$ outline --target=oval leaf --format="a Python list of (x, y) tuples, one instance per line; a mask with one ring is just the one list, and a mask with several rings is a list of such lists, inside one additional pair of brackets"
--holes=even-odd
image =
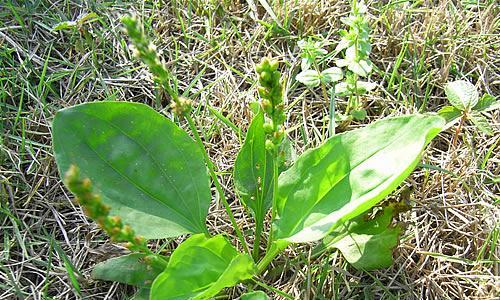
[(452, 106), (445, 106), (439, 110), (438, 113), (441, 116), (446, 119), (447, 122), (450, 122), (456, 119), (462, 115), (460, 114), (462, 114), (460, 110)]
[(469, 115), (470, 119), (477, 128), (484, 133), (490, 136), (492, 136), (494, 133), (493, 129), (486, 118), (480, 113), (473, 113)]
[(334, 94), (338, 96), (345, 96), (349, 94), (350, 93), (348, 84), (345, 82), (341, 82), (337, 84), (336, 84), (334, 88)]
[(392, 255), (393, 249), (398, 244), (400, 234), (402, 229), (400, 226), (392, 227), (390, 226), (395, 211), (393, 207), (387, 206), (381, 213), (376, 215), (373, 219), (369, 219), (365, 214), (357, 217), (336, 228), (324, 241), (326, 247), (335, 248), (339, 249), (348, 262), (356, 268), (362, 270), (371, 270), (389, 267), (393, 261)]
[(362, 121), (362, 120), (366, 119), (367, 115), (367, 111), (365, 109), (361, 108), (360, 109), (356, 109), (351, 111), (351, 113), (352, 117), (356, 120)]
[(457, 81), (451, 82), (446, 85), (445, 90), (448, 99), (452, 105), (458, 109), (463, 110), (467, 110), (473, 107), (478, 103), (479, 99), (479, 95), (477, 90), (475, 86), (471, 83), (462, 79)]
[(235, 161), (234, 173), (235, 187), (243, 203), (252, 210), (257, 221), (261, 222), (272, 203), (272, 179), (273, 175), (272, 156), (266, 151), (265, 144), (266, 137), (263, 129), (264, 121), (264, 115), (261, 109), (254, 117), (249, 128), (243, 145)]
[(251, 278), (255, 273), (255, 266), (251, 257), (245, 254), (240, 253), (221, 235), (209, 238), (202, 234), (198, 234), (191, 237), (185, 241), (174, 251), (164, 272), (160, 274), (154, 282), (151, 291), (151, 300), (188, 299), (207, 299), (216, 295), (224, 288), (233, 286), (240, 282)]
[(331, 67), (321, 72), (321, 81), (325, 83), (328, 83), (340, 81), (343, 77), (343, 73), (341, 69), (337, 67)]
[(90, 178), (106, 204), (112, 208), (111, 214), (120, 216), (124, 222), (132, 226), (137, 233), (147, 238), (161, 238), (178, 236), (182, 234), (206, 232), (205, 221), (211, 197), (209, 186), (209, 179), (201, 150), (189, 136), (172, 122), (144, 104), (121, 102), (95, 102), (80, 105), (59, 111), (56, 115), (52, 126), (55, 157), (61, 175), (72, 163), (79, 167), (83, 176)]
[(348, 69), (357, 74), (360, 76), (365, 77), (369, 75), (371, 73), (372, 69), (372, 64), (370, 61), (364, 60), (356, 61), (354, 60), (349, 63), (348, 68)]
[(357, 93), (358, 94), (360, 95), (370, 91), (376, 88), (377, 86), (377, 84), (372, 82), (361, 81), (357, 81), (356, 83)]
[(144, 258), (148, 255), (139, 253), (136, 253), (110, 259), (95, 266), (92, 273), (92, 277), (96, 279), (108, 281), (113, 281), (141, 287), (147, 287), (152, 285), (154, 279), (165, 269), (149, 265), (144, 262)]
[(500, 101), (497, 101), (495, 97), (488, 94), (484, 94), (478, 102), (473, 108), (473, 110), (478, 111), (488, 111), (498, 109), (500, 108)]
[(296, 76), (296, 80), (300, 82), (309, 87), (315, 87), (319, 86), (320, 82), (320, 75), (317, 71), (313, 70), (305, 70), (307, 71), (303, 71)]
[(278, 184), (277, 203), (277, 218), (274, 225), (276, 239), (282, 239), (291, 242), (307, 242), (321, 239), (335, 227), (359, 215), (373, 206), (395, 189), (411, 172), (418, 162), (421, 153), (430, 140), (437, 135), (444, 124), (444, 119), (437, 116), (413, 115), (386, 119), (371, 124), (363, 128), (334, 136), (318, 148), (306, 151), (290, 169), (280, 175)]

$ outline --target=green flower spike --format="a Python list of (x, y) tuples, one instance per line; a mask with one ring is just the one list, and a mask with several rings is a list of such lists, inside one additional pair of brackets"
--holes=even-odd
[(112, 241), (119, 242), (126, 242), (126, 247), (132, 251), (138, 251), (146, 253), (152, 253), (147, 246), (146, 241), (143, 237), (135, 235), (135, 233), (131, 227), (123, 224), (119, 216), (109, 216), (110, 207), (102, 203), (100, 195), (94, 193), (90, 179), (86, 178), (81, 180), (79, 170), (75, 165), (71, 165), (65, 176), (65, 183), (73, 194), (75, 194), (77, 203), (81, 205), (86, 215), (97, 221), (98, 225), (110, 236)]
[(267, 117), (266, 122), (263, 127), (268, 137), (266, 141), (266, 148), (271, 151), (277, 149), (284, 136), (284, 129), (282, 125), (285, 120), (283, 97), (283, 86), (281, 83), (281, 73), (277, 70), (279, 65), (278, 61), (264, 58), (260, 64), (255, 67), (258, 75), (259, 84), (258, 91), (262, 99), (261, 105)]

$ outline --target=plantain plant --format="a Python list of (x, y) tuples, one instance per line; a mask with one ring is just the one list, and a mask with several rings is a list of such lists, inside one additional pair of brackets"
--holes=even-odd
[[(425, 147), (440, 131), (444, 123), (443, 117), (427, 115), (412, 115), (383, 119), (365, 127), (333, 136), (316, 148), (307, 150), (287, 169), (282, 166), (280, 150), (285, 140), (283, 88), (278, 62), (267, 58), (257, 66), (259, 102), (234, 166), (234, 188), (255, 222), (254, 245), (250, 246), (234, 218), (218, 179), (215, 167), (208, 156), (191, 115), (192, 101), (177, 95), (169, 85), (172, 77), (135, 18), (125, 17), (123, 22), (132, 42), (135, 54), (147, 64), (159, 85), (165, 89), (172, 99), (172, 112), (188, 125), (193, 138), (175, 123), (144, 104), (125, 102), (93, 102), (62, 109), (56, 114), (52, 126), (54, 152), (59, 172), (64, 175), (64, 182), (88, 215), (116, 242), (123, 242), (133, 253), (100, 263), (94, 269), (93, 278), (115, 281), (137, 286), (139, 290), (136, 299), (208, 299), (216, 296), (226, 288), (244, 283), (249, 291), (240, 299), (269, 299), (257, 286), (266, 286), (258, 281), (269, 265), (288, 245), (295, 243), (316, 243), (322, 245), (321, 251), (337, 248), (355, 268), (366, 270), (389, 266), (392, 262), (392, 248), (397, 244), (401, 229), (390, 224), (395, 211), (391, 204), (375, 214), (370, 210), (401, 184), (416, 166)], [(213, 183), (233, 225), (239, 245), (235, 246), (225, 235), (212, 235), (205, 222), (212, 199), (210, 188)], [(189, 235), (168, 257), (149, 248), (149, 240), (174, 238)], [(269, 213), (271, 229), (266, 233), (263, 225)]]

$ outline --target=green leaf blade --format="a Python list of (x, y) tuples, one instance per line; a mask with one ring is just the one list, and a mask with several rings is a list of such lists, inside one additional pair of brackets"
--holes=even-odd
[(377, 87), (377, 84), (372, 82), (361, 81), (357, 81), (356, 83), (357, 93), (359, 94), (363, 94), (369, 92), (373, 90)]
[(202, 234), (197, 234), (184, 241), (174, 252), (170, 258), (168, 265), (164, 272), (159, 275), (154, 282), (151, 291), (151, 300), (190, 299), (208, 299), (216, 295), (224, 288), (233, 286), (241, 281), (252, 278), (255, 273), (255, 266), (251, 257), (245, 254), (240, 253), (221, 235), (209, 238)]
[(480, 113), (473, 113), (469, 115), (470, 119), (475, 126), (482, 132), (491, 137), (494, 133), (492, 126), (489, 124), (487, 119)]
[(348, 68), (350, 70), (358, 75), (363, 77), (367, 77), (372, 71), (373, 67), (371, 62), (367, 60), (363, 60), (357, 61), (354, 60), (349, 63)]
[(264, 115), (261, 109), (254, 117), (247, 132), (245, 141), (235, 161), (234, 173), (235, 187), (243, 203), (252, 210), (257, 221), (262, 222), (267, 211), (271, 207), (272, 201), (272, 178), (273, 172), (271, 155), (266, 151), (265, 144), (266, 137), (263, 129), (264, 121)]
[(467, 110), (473, 107), (478, 103), (479, 99), (479, 95), (477, 90), (475, 86), (471, 83), (467, 81), (463, 80), (456, 80), (458, 81), (449, 82), (445, 87), (445, 93), (448, 99), (452, 105), (456, 108), (460, 110)]
[(473, 108), (474, 111), (489, 111), (493, 110), (498, 109), (500, 108), (500, 101), (496, 101), (496, 97), (488, 94), (484, 94)]
[(418, 162), (421, 153), (430, 140), (436, 136), (444, 125), (444, 118), (433, 116), (413, 115), (382, 120), (369, 125), (364, 128), (334, 136), (320, 147), (305, 152), (290, 169), (280, 175), (278, 184), (279, 188), (277, 198), (277, 218), (274, 223), (276, 239), (281, 239), (291, 242), (307, 242), (321, 239), (336, 226), (359, 215), (380, 201), (397, 187), (411, 172)]
[(438, 111), (438, 113), (439, 115), (446, 119), (447, 122), (450, 122), (456, 119), (461, 116), (462, 112), (458, 109), (453, 106), (446, 106), (442, 108)]
[(54, 151), (59, 171), (62, 176), (72, 163), (80, 168), (82, 175), (91, 179), (98, 193), (103, 196), (103, 202), (111, 207), (111, 214), (120, 216), (124, 223), (131, 225), (138, 234), (148, 238), (158, 238), (173, 237), (188, 233), (206, 232), (205, 221), (211, 197), (209, 186), (209, 179), (201, 150), (189, 136), (172, 122), (162, 116), (151, 108), (143, 104), (122, 102), (95, 102), (84, 104), (61, 110), (57, 113), (52, 126), (53, 130)]
[(356, 120), (362, 121), (362, 120), (366, 119), (367, 115), (367, 111), (366, 110), (361, 108), (362, 109), (356, 109), (351, 111), (351, 113), (352, 117)]
[(331, 67), (321, 72), (321, 81), (325, 83), (330, 83), (340, 81), (343, 77), (343, 73), (341, 69), (337, 67)]
[(296, 76), (296, 80), (311, 88), (319, 86), (321, 81), (321, 77), (319, 73), (317, 71), (313, 70), (305, 70), (307, 71), (303, 71)]
[(381, 214), (376, 215), (373, 219), (367, 220), (368, 215), (361, 215), (349, 221), (337, 228), (323, 241), (326, 247), (339, 249), (348, 262), (356, 268), (362, 270), (372, 270), (389, 267), (393, 262), (392, 252), (393, 248), (397, 246), (402, 229), (400, 226), (391, 227), (391, 222), (395, 211), (393, 207), (389, 206), (384, 208)]
[(114, 281), (140, 287), (150, 287), (153, 281), (164, 269), (149, 265), (144, 262), (147, 254), (135, 253), (133, 254), (125, 255), (120, 257), (112, 258), (96, 265), (93, 270), (92, 275), (93, 278), (106, 281)]

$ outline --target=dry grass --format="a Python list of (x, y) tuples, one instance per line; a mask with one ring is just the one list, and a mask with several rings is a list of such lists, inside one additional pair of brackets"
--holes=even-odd
[[(198, 105), (196, 120), (212, 159), (222, 173), (221, 179), (238, 220), (246, 231), (253, 227), (231, 190), (231, 169), (240, 144), (238, 134), (217, 120), (206, 107), (211, 105), (244, 130), (250, 119), (248, 103), (256, 99), (254, 66), (263, 56), (270, 55), (288, 63), (281, 69), (287, 77), (288, 113), (289, 135), (299, 153), (324, 141), (328, 106), (319, 92), (304, 88), (293, 80), (300, 67), (296, 42), (303, 37), (320, 34), (333, 42), (338, 40), (339, 18), (349, 11), (348, 3), (334, 1), (289, 1), (271, 6), (286, 30), (277, 29), (269, 13), (255, 1), (216, 1), (204, 0), (150, 1), (146, 3), (103, 1), (5, 1), (0, 4), (0, 100), (1, 114), (0, 191), (0, 299), (124, 299), (134, 291), (131, 287), (92, 280), (89, 273), (95, 263), (124, 252), (120, 246), (112, 245), (90, 220), (70, 201), (71, 197), (61, 184), (51, 150), (50, 122), (57, 109), (88, 101), (117, 100), (144, 102), (160, 110), (166, 106), (166, 96), (154, 90), (148, 70), (130, 58), (124, 35), (120, 31), (119, 16), (133, 11), (141, 17), (179, 80), (179, 91), (186, 92)], [(392, 197), (409, 201), (414, 206), (398, 218), (407, 225), (392, 268), (371, 273), (355, 271), (335, 252), (310, 260), (310, 246), (293, 246), (279, 258), (263, 280), (298, 299), (492, 299), (500, 294), (500, 276), (498, 266), (499, 207), (499, 113), (494, 111), (489, 118), (495, 129), (494, 137), (485, 136), (468, 124), (461, 133), (457, 147), (450, 146), (454, 130), (443, 131), (427, 150), (422, 162), (447, 170), (455, 175), (420, 167)], [(388, 2), (369, 2), (374, 50), (372, 58), (378, 70), (371, 78), (381, 86), (363, 100), (370, 114), (367, 123), (385, 116), (437, 110), (444, 105), (443, 84), (448, 80), (468, 78), (483, 92), (499, 95), (499, 9), (494, 1), (483, 1), (481, 5), (465, 6), (454, 1)], [(71, 20), (91, 11), (99, 13), (99, 21), (83, 25), (79, 30), (51, 31), (51, 27), (60, 21)], [(223, 209), (213, 202), (208, 219), (212, 232), (233, 233)], [(227, 292), (230, 299), (236, 298), (243, 289), (239, 287)], [(174, 241), (166, 249), (173, 249)]]

